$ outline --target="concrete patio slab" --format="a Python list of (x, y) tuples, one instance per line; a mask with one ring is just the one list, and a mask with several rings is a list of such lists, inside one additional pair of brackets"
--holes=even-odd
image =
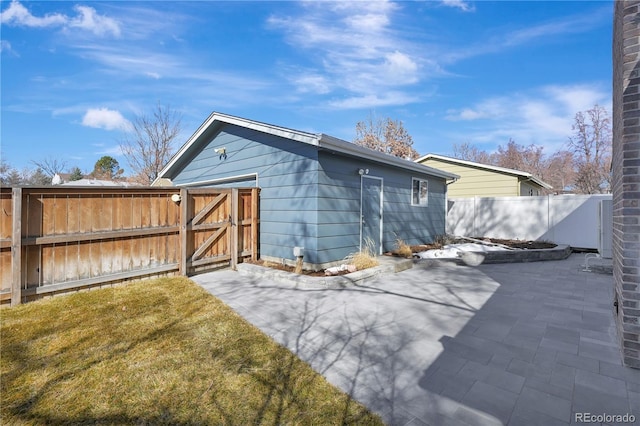
[(196, 276), (192, 279), (224, 301), (241, 315), (308, 363), (331, 382), (379, 414), (390, 425), (467, 425), (575, 424), (577, 413), (634, 415), (640, 425), (640, 371), (622, 366), (612, 314), (612, 275), (583, 271), (584, 256), (575, 253), (565, 260), (529, 263), (494, 264), (471, 267), (444, 261), (419, 262), (414, 268), (343, 288), (304, 288), (226, 270)]

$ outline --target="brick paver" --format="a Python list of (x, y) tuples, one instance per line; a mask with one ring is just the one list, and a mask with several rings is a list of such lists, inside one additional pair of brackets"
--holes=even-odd
[(611, 275), (582, 271), (583, 255), (575, 254), (563, 261), (466, 266), (444, 261), (418, 263), (408, 271), (379, 277), (362, 285), (340, 290), (302, 289), (258, 278), (242, 276), (232, 271), (220, 271), (194, 277), (195, 281), (226, 302), (247, 319), (297, 354), (330, 381), (378, 413), (391, 425), (500, 425), (558, 425), (575, 423), (577, 413), (634, 415), (640, 425), (640, 371), (622, 366), (613, 316), (613, 279)]

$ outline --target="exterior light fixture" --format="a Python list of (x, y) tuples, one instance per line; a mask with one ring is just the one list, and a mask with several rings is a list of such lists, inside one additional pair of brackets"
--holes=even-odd
[(227, 157), (226, 151), (226, 147), (220, 147), (222, 148), (218, 148), (214, 149), (214, 152), (219, 155), (219, 159), (226, 159)]
[(358, 168), (358, 174), (362, 176), (363, 175), (368, 175), (369, 173), (369, 169), (364, 169), (360, 168), (359, 170)]

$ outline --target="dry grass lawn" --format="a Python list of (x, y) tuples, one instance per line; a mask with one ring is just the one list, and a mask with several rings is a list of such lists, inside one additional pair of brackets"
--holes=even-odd
[(327, 382), (288, 350), (278, 345), (236, 314), (231, 309), (189, 280), (182, 278), (165, 278), (49, 299), (0, 310), (0, 423), (4, 425), (55, 424), (217, 425), (284, 424), (336, 425), (341, 424), (382, 424), (381, 420)]

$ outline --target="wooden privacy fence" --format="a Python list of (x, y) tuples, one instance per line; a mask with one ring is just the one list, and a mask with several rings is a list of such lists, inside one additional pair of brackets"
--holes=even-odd
[(0, 188), (0, 302), (15, 305), (27, 300), (66, 291), (149, 276), (176, 273), (187, 275), (228, 264), (233, 267), (244, 257), (258, 258), (259, 188), (84, 188), (57, 187), (37, 188)]

